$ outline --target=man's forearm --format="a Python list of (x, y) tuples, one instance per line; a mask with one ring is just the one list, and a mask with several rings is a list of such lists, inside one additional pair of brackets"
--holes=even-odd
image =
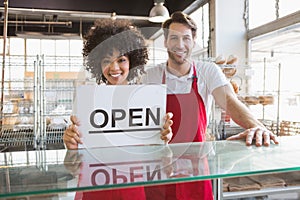
[(253, 128), (253, 127), (262, 126), (263, 128), (263, 124), (260, 121), (256, 119), (250, 111), (244, 104), (234, 97), (228, 97), (226, 107), (226, 111), (231, 117), (233, 121), (242, 127), (246, 129)]

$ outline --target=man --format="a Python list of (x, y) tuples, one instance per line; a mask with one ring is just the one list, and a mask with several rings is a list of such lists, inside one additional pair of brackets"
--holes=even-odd
[[(195, 45), (197, 27), (194, 21), (188, 16), (181, 12), (174, 12), (171, 17), (163, 23), (163, 28), (165, 40), (164, 44), (168, 52), (168, 58), (167, 62), (153, 68), (149, 68), (143, 82), (146, 83), (154, 83), (158, 84), (163, 83), (167, 84), (168, 91), (167, 102), (167, 112), (173, 112), (173, 123), (172, 127), (173, 133), (173, 137), (170, 143), (187, 142), (194, 142), (205, 141), (205, 132), (207, 125), (207, 119), (213, 98), (218, 105), (228, 113), (235, 122), (246, 130), (241, 133), (228, 138), (228, 140), (242, 139), (246, 139), (246, 145), (251, 145), (255, 138), (255, 146), (269, 146), (272, 141), (277, 144), (278, 140), (274, 134), (266, 129), (250, 112), (247, 107), (238, 100), (230, 84), (222, 72), (215, 64), (211, 63), (191, 60), (192, 49)], [(213, 199), (211, 189), (210, 181), (201, 181), (167, 186), (158, 188), (147, 191), (147, 196), (151, 196), (154, 199)]]
[[(218, 105), (227, 112), (237, 124), (246, 129), (244, 132), (228, 138), (228, 140), (240, 139), (245, 138), (247, 145), (251, 145), (253, 140), (255, 139), (255, 145), (258, 146), (264, 145), (269, 147), (271, 139), (276, 144), (279, 142), (274, 134), (266, 129), (263, 124), (256, 119), (245, 105), (238, 100), (229, 83), (221, 71), (215, 64), (198, 61), (192, 61), (191, 56), (192, 50), (195, 44), (195, 40), (197, 27), (193, 20), (188, 16), (181, 12), (175, 12), (168, 20), (163, 23), (163, 27), (165, 40), (164, 43), (169, 55), (167, 62), (147, 70), (147, 74), (143, 81), (149, 83), (166, 83), (168, 90), (168, 106), (170, 111), (173, 111), (175, 106), (170, 104), (169, 97), (176, 94), (189, 94), (192, 90), (193, 81), (197, 78), (197, 90), (195, 95), (200, 95), (203, 103), (204, 110), (198, 109), (202, 112), (208, 116), (209, 111), (213, 98)], [(176, 113), (173, 112), (174, 115), (173, 120), (174, 122), (172, 127), (174, 135), (173, 138), (176, 139), (176, 133), (174, 133), (174, 128), (177, 122), (175, 122)], [(181, 108), (188, 101), (179, 100)], [(185, 123), (192, 117), (187, 118), (189, 119), (183, 119)], [(181, 128), (184, 124), (177, 125)], [(196, 75), (193, 73), (195, 68)], [(207, 123), (205, 123), (204, 130), (206, 127)], [(188, 113), (190, 117), (192, 113)]]

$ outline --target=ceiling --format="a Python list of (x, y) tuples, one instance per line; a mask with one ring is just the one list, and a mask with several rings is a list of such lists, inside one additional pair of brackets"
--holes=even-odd
[[(114, 12), (117, 19), (124, 18), (130, 19), (137, 26), (141, 29), (146, 38), (151, 38), (160, 28), (161, 24), (149, 22), (148, 17), (150, 11), (154, 4), (152, 0), (68, 0), (14, 0), (8, 2), (8, 36), (29, 36), (23, 33), (37, 33), (32, 37), (37, 37), (38, 35), (57, 37), (62, 35), (67, 36), (75, 35), (79, 36), (85, 33), (92, 24), (95, 19), (111, 17)], [(184, 11), (189, 14), (208, 0), (186, 0), (182, 1), (176, 0), (165, 0), (165, 5), (171, 13), (179, 10)], [(0, 25), (0, 31), (2, 35), (3, 33), (4, 0), (0, 0), (0, 8), (2, 12), (2, 22)], [(153, 27), (151, 28), (144, 28), (145, 27)]]
[[(74, 37), (79, 38), (86, 33), (86, 32), (93, 23), (95, 19), (106, 18), (110, 18), (112, 13), (116, 13), (117, 19), (124, 18), (130, 19), (138, 27), (139, 27), (146, 38), (153, 38), (160, 28), (161, 24), (153, 23), (148, 21), (148, 16), (155, 0), (12, 0), (8, 2), (8, 36), (13, 36), (39, 38), (47, 38), (62, 39)], [(299, 55), (300, 43), (300, 26), (298, 26), (277, 31), (264, 37), (260, 37), (252, 41), (252, 52), (273, 52), (277, 53), (288, 52), (295, 52)], [(170, 13), (180, 10), (188, 14), (191, 13), (204, 4), (209, 0), (165, 0), (165, 5), (168, 9)], [(3, 24), (4, 0), (0, 0), (0, 15), (2, 12), (2, 20), (0, 23), (0, 35), (3, 35)]]

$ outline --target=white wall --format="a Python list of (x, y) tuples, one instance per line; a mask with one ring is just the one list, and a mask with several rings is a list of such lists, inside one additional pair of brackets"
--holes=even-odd
[(211, 29), (212, 39), (212, 56), (216, 57), (220, 55), (224, 55), (227, 59), (229, 55), (233, 54), (238, 57), (237, 68), (237, 72), (236, 76), (243, 78), (243, 82), (240, 93), (247, 93), (248, 89), (248, 77), (245, 76), (245, 67), (248, 63), (248, 47), (246, 37), (247, 32), (244, 19), (244, 12), (245, 2), (241, 0), (213, 0), (211, 3), (211, 21), (212, 25)]
[(150, 55), (150, 61), (147, 63), (150, 65), (156, 65), (166, 61), (168, 57), (168, 55), (166, 49), (164, 45), (164, 37), (162, 33), (160, 36), (153, 41), (149, 49)]
[(225, 56), (229, 56), (231, 54), (237, 55), (240, 61), (244, 62), (247, 55), (246, 54), (247, 43), (246, 40), (246, 29), (244, 23), (243, 17), (244, 13), (244, 1), (240, 0), (215, 0), (215, 24), (214, 28), (215, 32), (215, 56), (222, 54)]

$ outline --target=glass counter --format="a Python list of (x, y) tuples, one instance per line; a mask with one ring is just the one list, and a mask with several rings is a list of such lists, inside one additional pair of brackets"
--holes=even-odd
[(300, 136), (279, 137), (280, 144), (267, 147), (246, 146), (244, 141), (217, 141), (198, 143), (184, 143), (164, 145), (136, 146), (110, 147), (73, 150), (47, 150), (0, 153), (0, 197), (11, 197), (31, 195), (39, 195), (70, 192), (78, 191), (112, 189), (143, 185), (150, 185), (183, 182), (210, 179), (215, 179), (260, 174), (294, 171), (300, 170), (300, 159), (298, 159), (300, 150)]

